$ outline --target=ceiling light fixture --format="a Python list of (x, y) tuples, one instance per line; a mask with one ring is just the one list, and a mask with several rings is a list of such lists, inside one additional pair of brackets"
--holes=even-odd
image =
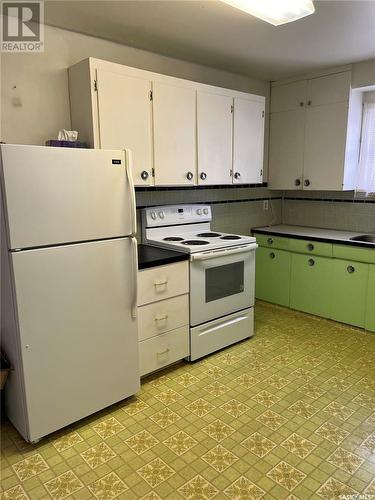
[(315, 10), (312, 0), (220, 0), (236, 8), (261, 19), (275, 26), (280, 25), (294, 21), (306, 16), (313, 14)]

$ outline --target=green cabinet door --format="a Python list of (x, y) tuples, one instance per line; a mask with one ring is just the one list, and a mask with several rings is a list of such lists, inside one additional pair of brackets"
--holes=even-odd
[(375, 265), (369, 265), (368, 283), (367, 296), (366, 307), (365, 328), (370, 331), (375, 331)]
[(332, 319), (344, 323), (350, 324), (355, 326), (364, 327), (365, 323), (365, 316), (367, 289), (368, 273), (368, 264), (338, 259), (333, 259), (332, 305)]
[(290, 304), (291, 308), (328, 318), (331, 316), (332, 282), (332, 259), (328, 257), (312, 256), (300, 254), (292, 254), (291, 267), (290, 300)]
[(288, 251), (258, 247), (256, 254), (256, 277), (255, 286), (256, 298), (289, 307), (290, 270), (290, 263), (291, 257)]

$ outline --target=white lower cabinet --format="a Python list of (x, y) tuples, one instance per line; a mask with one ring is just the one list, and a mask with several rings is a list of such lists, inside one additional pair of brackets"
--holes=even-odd
[(139, 306), (163, 300), (169, 298), (188, 293), (189, 289), (189, 270), (187, 262), (180, 262), (172, 264), (154, 267), (149, 269), (143, 270), (139, 272), (138, 281), (138, 304)]
[(189, 263), (185, 261), (143, 270), (138, 273), (138, 330), (140, 361), (140, 369), (141, 377), (189, 356), (190, 352), (189, 333)]
[(141, 377), (171, 364), (188, 356), (189, 354), (189, 326), (185, 324), (185, 326), (158, 336), (145, 340), (139, 342), (140, 362), (140, 371)]
[(138, 320), (138, 324), (139, 340), (141, 341), (180, 327), (189, 323), (189, 294), (183, 295), (145, 305), (138, 308), (139, 317)]

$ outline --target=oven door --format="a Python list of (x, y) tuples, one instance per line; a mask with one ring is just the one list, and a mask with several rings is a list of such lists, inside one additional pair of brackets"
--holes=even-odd
[(236, 247), (232, 247), (228, 249), (192, 254), (190, 268), (190, 313), (191, 325), (195, 326), (203, 323), (252, 306), (254, 301), (255, 267), (255, 252), (257, 243)]

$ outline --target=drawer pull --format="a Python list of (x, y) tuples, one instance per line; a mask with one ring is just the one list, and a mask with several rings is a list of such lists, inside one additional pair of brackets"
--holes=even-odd
[(310, 244), (307, 245), (307, 248), (309, 251), (313, 251), (314, 249), (314, 245), (310, 243)]
[(165, 355), (163, 354), (169, 354), (167, 353), (171, 350), (168, 348), (163, 351), (155, 353), (157, 354), (157, 356)]
[(355, 268), (353, 266), (349, 265), (348, 267), (347, 265), (347, 272), (350, 273), (350, 274), (355, 272)]
[(167, 320), (168, 319), (168, 315), (166, 314), (164, 315), (159, 315), (154, 318), (154, 320), (155, 322)]
[(267, 240), (267, 243), (271, 245), (272, 243), (273, 245), (273, 238), (269, 237)]
[(166, 278), (165, 280), (159, 281), (155, 281), (154, 284), (155, 287), (166, 285), (168, 282), (168, 281)]
[(269, 254), (271, 259), (275, 259), (275, 254), (276, 253), (272, 252)]
[(314, 266), (315, 262), (313, 259), (309, 259), (308, 261), (308, 265), (310, 266)]

